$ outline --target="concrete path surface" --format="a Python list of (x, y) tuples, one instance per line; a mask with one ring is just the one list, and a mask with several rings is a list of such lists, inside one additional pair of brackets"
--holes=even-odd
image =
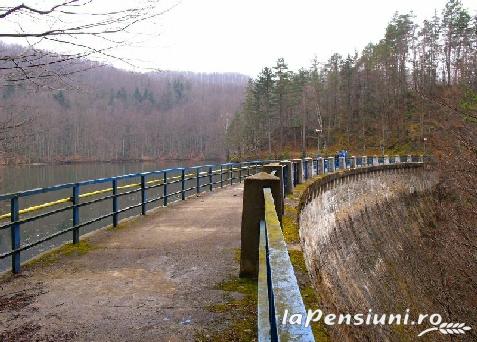
[(155, 212), (123, 224), (117, 230), (105, 229), (96, 232), (87, 238), (89, 249), (85, 254), (74, 253), (61, 256), (52, 263), (40, 263), (27, 268), (18, 276), (4, 276), (0, 283), (0, 341), (184, 341), (193, 340), (195, 331), (210, 324), (222, 324), (221, 313), (210, 313), (205, 307), (223, 302), (223, 291), (216, 289), (216, 285), (239, 271), (234, 255), (235, 249), (240, 247), (240, 229), (243, 185), (235, 185), (159, 209)]

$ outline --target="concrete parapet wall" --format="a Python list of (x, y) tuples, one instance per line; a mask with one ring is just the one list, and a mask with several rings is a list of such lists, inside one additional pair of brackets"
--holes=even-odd
[[(318, 296), (322, 299), (321, 309), (332, 313), (366, 312), (371, 308), (373, 312), (388, 313), (398, 313), (397, 307), (418, 302), (420, 294), (417, 282), (409, 281), (420, 268), (419, 260), (423, 257), (420, 248), (419, 231), (418, 227), (426, 224), (431, 219), (432, 213), (426, 197), (437, 183), (437, 176), (424, 165), (419, 163), (392, 163), (369, 167), (361, 167), (318, 177), (302, 192), (298, 206), (300, 238), (307, 268)], [(398, 335), (388, 326), (378, 329), (355, 329), (344, 326), (337, 326), (329, 331), (333, 340), (391, 340)], [(417, 292), (404, 287), (403, 283)]]

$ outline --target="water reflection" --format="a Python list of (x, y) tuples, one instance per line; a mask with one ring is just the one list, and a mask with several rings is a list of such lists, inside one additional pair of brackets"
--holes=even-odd
[[(169, 168), (220, 163), (216, 161), (195, 162), (191, 161), (168, 161), (161, 162), (95, 163), (59, 165), (43, 165), (12, 167), (5, 167), (0, 169), (0, 190), (2, 194), (72, 182), (135, 173), (151, 171)], [(37, 241), (41, 238), (72, 226), (72, 217), (71, 210), (21, 225), (21, 240), (23, 245)], [(71, 196), (71, 189), (61, 190), (20, 199), (20, 208), (25, 208), (30, 206)], [(81, 223), (112, 211), (112, 200), (106, 201), (80, 208)], [(72, 232), (44, 243), (28, 251), (22, 252), (22, 261), (26, 260), (37, 254), (72, 239)], [(0, 230), (0, 254), (10, 250), (10, 229)], [(139, 192), (121, 197), (119, 201), (121, 208), (138, 203), (140, 199)], [(109, 218), (81, 229), (82, 234), (110, 224), (113, 220)], [(81, 187), (81, 193), (107, 188), (111, 184), (104, 184)], [(148, 190), (148, 200), (163, 195), (163, 187)], [(0, 201), (0, 214), (8, 213), (10, 209), (10, 201)], [(0, 271), (10, 268), (10, 258), (0, 260)], [(139, 207), (121, 215), (120, 218), (136, 215), (140, 213)], [(180, 183), (168, 186), (168, 194), (180, 190)], [(139, 178), (119, 182), (119, 186), (129, 183), (138, 182)], [(162, 205), (162, 201), (150, 203), (149, 208)], [(195, 186), (195, 181), (191, 180), (187, 183), (186, 188)], [(208, 178), (201, 179), (201, 184), (208, 183)], [(169, 202), (179, 198), (179, 195), (169, 199)], [(214, 182), (218, 181), (220, 177), (214, 177)], [(162, 179), (162, 174), (155, 177)], [(149, 180), (155, 179), (152, 176)]]

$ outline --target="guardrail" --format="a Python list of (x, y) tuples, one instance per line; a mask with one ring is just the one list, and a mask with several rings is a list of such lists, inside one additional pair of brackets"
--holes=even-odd
[(305, 326), (305, 320), (300, 324), (281, 324), (283, 314), (287, 311), (291, 314), (299, 314), (306, 318), (306, 311), (295, 274), (288, 253), (275, 207), (273, 196), (270, 188), (264, 188), (263, 193), (265, 205), (265, 219), (260, 221), (258, 289), (258, 338), (259, 342), (270, 341), (314, 341), (314, 337), (310, 326)]
[[(90, 180), (74, 183), (63, 184), (13, 193), (0, 195), (0, 201), (10, 201), (10, 213), (0, 214), (0, 220), (10, 220), (0, 225), (0, 231), (10, 228), (11, 232), (11, 250), (0, 254), (0, 260), (11, 256), (12, 263), (11, 268), (13, 273), (20, 273), (21, 253), (45, 242), (72, 231), (72, 239), (74, 244), (79, 242), (81, 228), (112, 217), (112, 226), (117, 227), (119, 220), (119, 215), (135, 208), (141, 208), (141, 214), (145, 216), (149, 205), (162, 200), (162, 205), (166, 206), (170, 203), (170, 199), (184, 200), (188, 197), (200, 193), (204, 187), (211, 191), (215, 187), (219, 187), (236, 182), (241, 182), (246, 177), (257, 172), (266, 161), (253, 161), (240, 163), (227, 163), (216, 165), (208, 165), (185, 168), (176, 168)], [(21, 228), (23, 224), (34, 221), (71, 210), (72, 225), (31, 243), (21, 245)], [(71, 191), (71, 196), (44, 203), (39, 204), (20, 209), (19, 200), (39, 194), (50, 193), (66, 189)], [(107, 200), (111, 201), (112, 211), (105, 212), (99, 216), (83, 222), (80, 219), (80, 209)], [(140, 193), (140, 202), (121, 208), (119, 204), (119, 197)], [(96, 184), (111, 184), (108, 187), (81, 194), (83, 187)], [(148, 191), (153, 189), (159, 190), (161, 194), (155, 197), (148, 198)], [(119, 186), (120, 181), (131, 181), (135, 182)], [(32, 217), (27, 214), (42, 212)], [(208, 182), (203, 182), (204, 177)]]
[[(279, 219), (274, 203), (283, 199), (279, 196), (284, 192), (275, 191), (273, 187), (285, 189), (285, 193), (291, 193), (295, 186), (317, 175), (326, 175), (318, 179), (317, 184), (326, 183), (342, 177), (347, 177), (351, 175), (393, 169), (421, 167), (425, 161), (423, 156), (391, 156), (382, 156), (342, 157), (337, 160), (333, 157), (323, 157), (286, 160), (279, 163), (264, 165), (263, 169), (270, 171), (271, 175), (267, 174), (251, 177), (245, 181), (244, 196), (255, 193), (255, 197), (244, 198), (244, 215), (242, 221), (242, 238), (241, 273), (245, 276), (254, 277), (254, 262), (258, 262), (258, 341), (314, 341), (311, 328), (303, 324), (281, 324), (286, 311), (290, 314), (299, 314), (306, 318), (306, 312), (301, 295), (283, 236)], [(257, 188), (263, 188), (264, 206), (264, 219), (257, 219), (258, 212), (253, 209), (259, 207), (261, 202), (257, 197)], [(257, 229), (259, 230), (258, 253), (258, 259), (253, 252), (254, 245), (253, 240)], [(307, 199), (313, 195), (315, 189), (306, 189), (303, 196)], [(245, 203), (247, 201), (257, 201), (252, 205)]]

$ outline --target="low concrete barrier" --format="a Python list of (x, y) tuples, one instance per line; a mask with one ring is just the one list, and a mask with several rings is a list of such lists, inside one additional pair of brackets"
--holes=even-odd
[(314, 337), (310, 326), (305, 326), (305, 320), (300, 324), (282, 324), (283, 317), (287, 314), (300, 314), (306, 318), (306, 311), (305, 307), (283, 235), (274, 202), (271, 189), (264, 187), (263, 192), (265, 207), (265, 219), (260, 222), (260, 239), (258, 287), (258, 341), (314, 341)]
[[(242, 220), (242, 243), (240, 276), (258, 278), (258, 330), (259, 341), (276, 341), (280, 340), (315, 341), (310, 328), (299, 325), (280, 325), (285, 310), (294, 313), (305, 313), (303, 302), (280, 226), (284, 205), (284, 194), (293, 192), (293, 186), (312, 176), (313, 162), (312, 158), (307, 158), (264, 165), (262, 172), (245, 179)], [(302, 193), (298, 207), (298, 212), (321, 191), (347, 181), (351, 177), (369, 176), (374, 173), (391, 172), (399, 172), (404, 169), (423, 167), (423, 157), (407, 158), (412, 162), (403, 162), (396, 157), (390, 160), (389, 156), (383, 156), (380, 161), (377, 156), (361, 156), (360, 166), (354, 156), (349, 159), (350, 168), (347, 168), (347, 159), (341, 156), (339, 160), (339, 169), (335, 171), (335, 157), (321, 158), (316, 159), (318, 176)], [(327, 160), (327, 170), (323, 167)], [(372, 161), (372, 166), (367, 163)]]

